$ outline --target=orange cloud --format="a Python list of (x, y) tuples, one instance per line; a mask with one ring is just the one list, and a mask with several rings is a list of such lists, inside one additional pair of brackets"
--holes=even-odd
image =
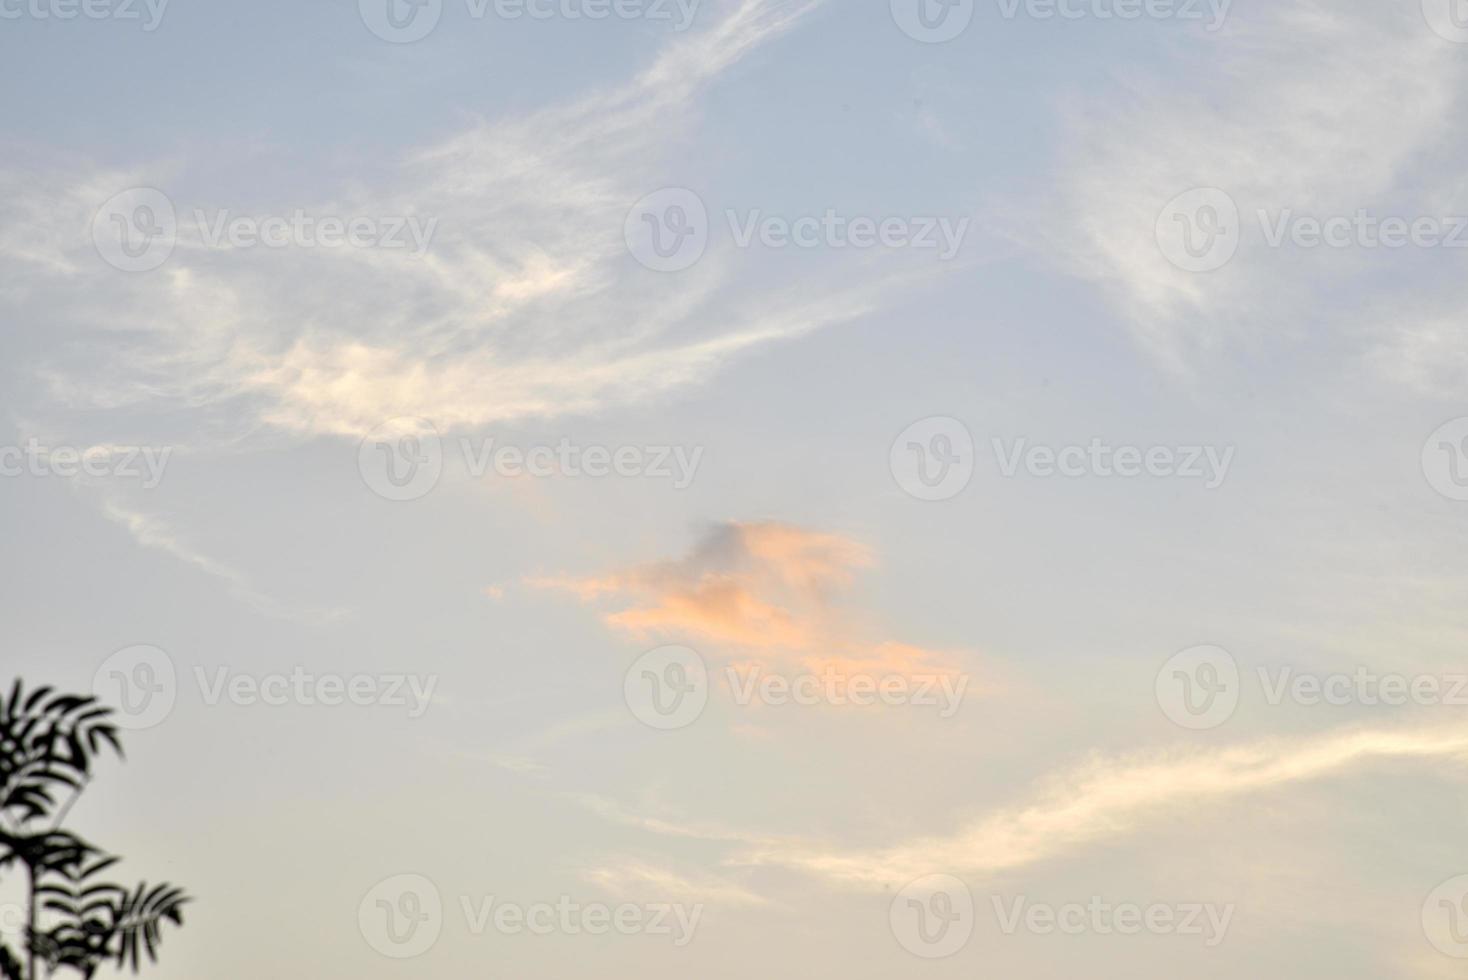
[(528, 586), (570, 593), (583, 601), (622, 599), (625, 607), (604, 615), (607, 626), (646, 641), (653, 638), (715, 646), (732, 658), (757, 663), (791, 659), (810, 669), (852, 673), (954, 672), (941, 664), (949, 659), (916, 646), (872, 636), (859, 611), (840, 603), (858, 573), (875, 565), (865, 545), (841, 535), (808, 530), (788, 524), (728, 522), (712, 527), (685, 558), (643, 565), (604, 576), (580, 578), (558, 576), (526, 578)]

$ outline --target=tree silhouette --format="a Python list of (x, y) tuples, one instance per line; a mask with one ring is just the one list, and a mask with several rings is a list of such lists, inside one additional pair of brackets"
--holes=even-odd
[(113, 711), (90, 696), (60, 694), (45, 686), (28, 693), (17, 678), (7, 697), (0, 694), (0, 873), (18, 866), (26, 872), (26, 906), (22, 948), (16, 952), (0, 940), (0, 980), (41, 980), (43, 966), (48, 977), (64, 966), (90, 979), (106, 960), (138, 972), (144, 957), (155, 962), (164, 921), (182, 925), (182, 906), (189, 900), (180, 889), (166, 884), (127, 888), (99, 877), (120, 861), (60, 826), (90, 780), (94, 761), (105, 747), (123, 756), (116, 726), (108, 721)]

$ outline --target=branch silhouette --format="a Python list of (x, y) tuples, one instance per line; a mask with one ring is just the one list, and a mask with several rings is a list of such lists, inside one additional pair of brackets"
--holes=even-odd
[(26, 872), (27, 895), (22, 949), (17, 952), (0, 940), (0, 980), (40, 980), (65, 967), (91, 979), (104, 962), (139, 973), (144, 961), (155, 962), (165, 922), (183, 925), (182, 908), (189, 900), (182, 890), (169, 884), (124, 886), (101, 878), (121, 860), (60, 826), (91, 779), (93, 764), (102, 751), (109, 748), (120, 758), (123, 754), (116, 726), (109, 721), (113, 711), (90, 696), (61, 694), (46, 686), (28, 692), (18, 678), (7, 696), (0, 696), (0, 873), (18, 866)]

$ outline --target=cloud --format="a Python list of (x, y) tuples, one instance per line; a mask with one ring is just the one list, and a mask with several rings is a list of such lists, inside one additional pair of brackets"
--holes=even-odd
[(768, 900), (737, 883), (717, 876), (691, 876), (635, 859), (619, 859), (604, 864), (585, 868), (581, 873), (585, 880), (601, 887), (620, 899), (645, 901), (654, 898), (659, 901), (676, 901), (688, 903), (705, 903), (722, 907), (737, 906), (759, 906), (769, 904)]
[[(1056, 205), (1022, 234), (1071, 272), (1096, 283), (1113, 297), (1139, 343), (1165, 367), (1189, 374), (1199, 360), (1230, 346), (1280, 342), (1297, 333), (1308, 314), (1337, 309), (1353, 327), (1392, 337), (1401, 323), (1360, 323), (1360, 309), (1379, 289), (1354, 284), (1371, 265), (1389, 259), (1384, 250), (1320, 248), (1304, 256), (1265, 246), (1256, 212), (1288, 210), (1321, 218), (1371, 209), (1378, 215), (1444, 215), (1445, 191), (1461, 179), (1461, 165), (1442, 173), (1436, 155), (1444, 149), (1445, 126), (1461, 96), (1465, 65), (1458, 50), (1428, 29), (1416, 4), (1305, 2), (1236, 8), (1227, 31), (1192, 39), (1173, 55), (1161, 78), (1133, 74), (1072, 101), (1059, 187), (1046, 187), (1046, 199)], [(1241, 210), (1244, 240), (1232, 263), (1211, 273), (1192, 273), (1172, 266), (1159, 249), (1154, 225), (1173, 197), (1198, 187), (1218, 187), (1232, 196)], [(1434, 279), (1433, 289), (1457, 294), (1461, 265)], [(1417, 288), (1397, 283), (1397, 297), (1409, 300)]]
[(790, 867), (848, 887), (875, 889), (900, 884), (934, 872), (982, 876), (1031, 865), (1101, 841), (1134, 835), (1164, 817), (1222, 804), (1231, 799), (1337, 775), (1385, 761), (1447, 761), (1468, 764), (1468, 727), (1456, 725), (1436, 728), (1342, 731), (1296, 741), (1270, 740), (1213, 752), (1182, 751), (1114, 759), (1099, 758), (1052, 781), (1036, 800), (988, 814), (947, 835), (923, 836), (880, 848), (842, 848), (823, 842), (785, 843), (754, 848), (729, 860), (734, 865)]
[(728, 522), (712, 526), (686, 557), (592, 577), (536, 576), (525, 579), (528, 586), (573, 594), (584, 602), (618, 601), (623, 607), (604, 614), (604, 622), (613, 629), (639, 639), (656, 637), (697, 643), (724, 651), (728, 656), (764, 661), (796, 661), (812, 669), (899, 673), (922, 671), (947, 673), (955, 670), (949, 657), (909, 644), (874, 637), (857, 610), (841, 602), (858, 574), (874, 566), (868, 548), (847, 537), (774, 522)]
[(196, 550), (181, 538), (163, 519), (125, 508), (113, 501), (103, 503), (103, 513), (109, 519), (125, 528), (136, 542), (143, 547), (161, 552), (185, 564), (196, 568), (227, 586), (229, 594), (258, 612), (272, 618), (315, 624), (329, 623), (348, 615), (348, 610), (306, 608), (282, 601), (256, 589), (245, 574)]
[[(866, 314), (899, 279), (868, 271), (853, 288), (847, 275), (839, 289), (787, 270), (753, 289), (731, 257), (715, 247), (695, 267), (674, 275), (650, 272), (634, 263), (623, 240), (623, 220), (639, 197), (686, 178), (672, 170), (673, 151), (696, 124), (698, 102), (705, 89), (735, 64), (790, 31), (820, 0), (736, 0), (703, 32), (677, 35), (645, 69), (618, 85), (518, 117), (476, 122), (435, 145), (411, 150), (376, 183), (352, 185), (303, 209), (316, 217), (438, 220), (426, 253), (375, 248), (239, 248), (211, 245), (193, 214), (204, 211), (208, 227), (231, 202), (178, 195), (179, 241), (167, 263), (151, 273), (122, 274), (105, 266), (94, 250), (88, 229), (98, 206), (125, 187), (174, 187), (189, 164), (170, 160), (124, 172), (46, 160), (0, 172), (0, 254), (10, 268), (0, 288), (21, 319), (74, 325), (93, 341), (58, 349), (41, 371), (51, 402), (93, 409), (176, 410), (180, 425), (208, 421), (193, 437), (219, 447), (244, 438), (359, 437), (389, 417), (422, 415), (447, 432), (511, 420), (583, 414), (659, 398), (706, 378), (736, 356)], [(302, 204), (292, 200), (250, 215), (290, 214)]]

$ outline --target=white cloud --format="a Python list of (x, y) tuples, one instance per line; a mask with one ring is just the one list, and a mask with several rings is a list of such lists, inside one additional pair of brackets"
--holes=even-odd
[[(1225, 32), (1191, 38), (1160, 78), (1134, 77), (1088, 92), (1070, 104), (1070, 130), (1058, 187), (1045, 189), (1055, 209), (1040, 219), (1037, 244), (1069, 270), (1100, 285), (1115, 298), (1140, 344), (1166, 368), (1188, 374), (1205, 355), (1231, 346), (1281, 342), (1310, 328), (1301, 324), (1323, 310), (1340, 311), (1354, 324), (1361, 299), (1373, 295), (1351, 282), (1385, 251), (1318, 249), (1303, 257), (1263, 245), (1256, 211), (1286, 209), (1323, 218), (1372, 208), (1378, 215), (1441, 215), (1442, 186), (1461, 179), (1461, 171), (1437, 173), (1433, 153), (1440, 149), (1464, 85), (1462, 52), (1427, 29), (1417, 3), (1346, 3), (1306, 0), (1291, 4), (1238, 5)], [(1168, 263), (1156, 243), (1155, 222), (1168, 200), (1197, 187), (1218, 187), (1232, 196), (1242, 212), (1244, 243), (1230, 265), (1209, 273), (1186, 272)], [(1453, 291), (1462, 273), (1456, 270), (1435, 285)], [(1463, 350), (1461, 328), (1453, 348)]]
[(1434, 729), (1368, 730), (1337, 732), (1298, 741), (1269, 740), (1215, 752), (1173, 752), (1144, 757), (1096, 760), (1056, 779), (1036, 800), (991, 813), (950, 834), (918, 837), (881, 848), (858, 849), (811, 841), (754, 848), (731, 859), (731, 864), (788, 867), (857, 888), (876, 888), (903, 883), (936, 871), (982, 876), (1043, 861), (1096, 842), (1136, 834), (1168, 815), (1222, 805), (1231, 799), (1343, 773), (1382, 761), (1438, 760), (1468, 764), (1468, 728), (1455, 724)]
[[(633, 263), (623, 241), (623, 220), (635, 200), (680, 176), (667, 170), (670, 151), (695, 124), (701, 91), (733, 65), (794, 27), (820, 0), (740, 0), (703, 33), (677, 36), (647, 68), (618, 87), (517, 118), (480, 122), (432, 147), (410, 152), (386, 184), (349, 190), (305, 210), (319, 216), (415, 216), (438, 219), (436, 236), (424, 257), (376, 248), (210, 248), (192, 217), (196, 206), (211, 214), (229, 202), (176, 199), (180, 241), (165, 266), (151, 273), (121, 274), (104, 266), (93, 252), (88, 224), (100, 203), (132, 184), (170, 185), (161, 167), (133, 172), (9, 172), (0, 177), (14, 192), (0, 209), (0, 252), (25, 278), (6, 276), (3, 290), (25, 319), (78, 323), (95, 342), (94, 355), (58, 352), (43, 371), (52, 399), (83, 408), (212, 411), (211, 430), (180, 436), (218, 444), (245, 437), (359, 436), (391, 416), (426, 415), (447, 431), (526, 417), (544, 418), (642, 402), (699, 381), (739, 354), (861, 315), (875, 304), (881, 276), (863, 275), (859, 288), (833, 289), (797, 277), (752, 288), (717, 250), (675, 276), (653, 273)], [(298, 201), (266, 213), (290, 213)]]

